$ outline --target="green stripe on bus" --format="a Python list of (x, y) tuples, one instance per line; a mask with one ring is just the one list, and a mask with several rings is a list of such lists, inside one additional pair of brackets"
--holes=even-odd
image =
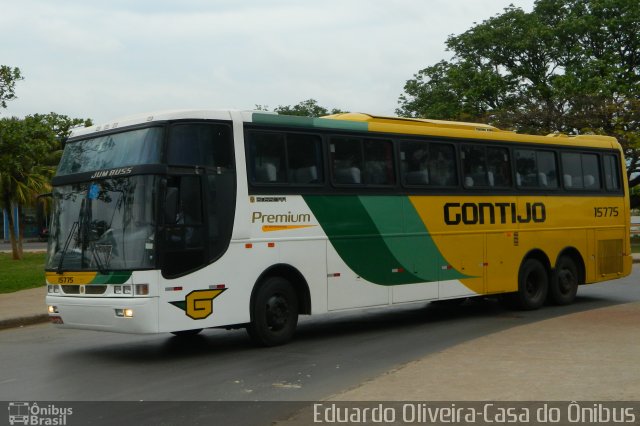
[(308, 117), (257, 113), (252, 113), (252, 122), (260, 124), (275, 125), (301, 127), (334, 129), (360, 131), (368, 131), (368, 123), (364, 122), (360, 122)]
[(309, 195), (304, 198), (340, 257), (355, 273), (370, 282), (382, 285), (397, 285), (436, 281), (440, 279), (451, 279), (466, 277), (455, 270), (445, 271), (438, 270), (443, 263), (443, 259), (414, 208), (407, 197), (379, 196), (364, 197), (356, 196), (317, 196)]
[(377, 227), (380, 235), (391, 252), (403, 265), (423, 282), (468, 278), (468, 276), (453, 269), (442, 270), (442, 265), (448, 264), (440, 252), (415, 208), (407, 196), (360, 196), (359, 199)]
[(92, 280), (91, 284), (122, 284), (129, 280), (132, 274), (132, 271), (124, 271), (122, 272), (111, 272), (104, 274), (98, 273), (94, 279)]

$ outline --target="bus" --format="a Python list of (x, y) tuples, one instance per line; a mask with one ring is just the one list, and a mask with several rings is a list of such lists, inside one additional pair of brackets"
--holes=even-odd
[(143, 115), (76, 130), (67, 142), (53, 182), (46, 276), (48, 310), (51, 322), (61, 327), (132, 333), (194, 334), (206, 328), (246, 328), (253, 341), (266, 346), (283, 344), (293, 337), (300, 315), (428, 301), (439, 301), (496, 295), (523, 309), (536, 309), (548, 302), (563, 305), (573, 302), (579, 286), (623, 277), (631, 272), (629, 192), (622, 149), (615, 138), (603, 136), (527, 135), (501, 130), (490, 125), (345, 113), (318, 118), (286, 116), (263, 112), (221, 111), (175, 111)]

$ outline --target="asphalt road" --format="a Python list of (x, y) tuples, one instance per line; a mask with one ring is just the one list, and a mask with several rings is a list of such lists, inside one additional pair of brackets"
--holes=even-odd
[[(471, 300), (458, 307), (446, 307), (429, 304), (416, 304), (301, 318), (296, 340), (285, 346), (274, 348), (254, 348), (244, 331), (207, 330), (193, 338), (179, 338), (168, 335), (136, 336), (72, 330), (58, 330), (46, 324), (0, 331), (0, 401), (310, 401), (319, 400), (375, 377), (397, 366), (459, 343), (509, 328), (575, 312), (640, 300), (640, 268), (634, 268), (634, 274), (623, 279), (581, 288), (576, 303), (566, 307), (547, 306), (537, 311), (524, 312), (505, 309), (496, 300)], [(266, 404), (267, 408), (254, 410), (251, 420), (255, 424), (269, 424), (264, 415), (280, 415), (291, 406)], [(234, 416), (246, 416), (246, 405), (226, 404), (225, 421), (233, 421)], [(170, 404), (173, 415), (186, 415), (179, 410), (194, 410), (189, 404)], [(126, 419), (142, 419), (139, 407), (132, 405)]]

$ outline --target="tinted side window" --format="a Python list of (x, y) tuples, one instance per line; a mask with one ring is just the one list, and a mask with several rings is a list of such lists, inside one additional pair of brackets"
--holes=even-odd
[(273, 133), (251, 132), (250, 136), (251, 168), (250, 172), (254, 182), (259, 183), (283, 183), (287, 181), (286, 164), (285, 137), (282, 133)]
[(555, 157), (555, 153), (547, 151), (525, 150), (515, 149), (516, 167), (516, 180), (518, 187), (527, 188), (557, 188), (557, 171)]
[(462, 164), (464, 180), (464, 186), (468, 188), (475, 187), (486, 187), (488, 184), (485, 151), (484, 147), (471, 145), (463, 145), (461, 152)]
[(395, 177), (393, 155), (393, 146), (392, 141), (376, 139), (363, 139), (337, 136), (330, 139), (331, 168), (333, 177), (333, 184), (365, 184), (377, 186), (391, 185), (395, 184)]
[(511, 177), (509, 153), (506, 148), (492, 147), (487, 147), (476, 145), (463, 145), (461, 153), (464, 179), (464, 186), (468, 188), (477, 187), (485, 187), (508, 188), (512, 185)]
[(601, 189), (600, 178), (600, 172), (599, 165), (598, 156), (594, 154), (582, 154), (581, 156), (583, 173), (584, 185), (585, 189)]
[(167, 157), (168, 165), (181, 165), (232, 168), (233, 164), (232, 157), (231, 129), (228, 125), (203, 123), (179, 124), (171, 126), (170, 130)]
[(288, 177), (290, 183), (299, 184), (315, 184), (323, 182), (323, 173), (321, 148), (322, 146), (320, 137), (316, 135), (300, 134), (287, 134)]
[(433, 184), (441, 186), (455, 186), (458, 184), (455, 149), (453, 145), (435, 143), (431, 143), (429, 151), (429, 167)]
[(596, 154), (570, 153), (562, 153), (563, 178), (563, 182), (566, 189), (583, 189), (592, 190), (601, 188), (598, 157)]
[(285, 183), (306, 185), (311, 184), (317, 184), (323, 181), (322, 171), (321, 138), (316, 135), (293, 133), (259, 132), (249, 132), (250, 165), (250, 175), (253, 182), (265, 184), (274, 183)]
[(617, 191), (621, 188), (619, 168), (618, 167), (618, 158), (613, 155), (603, 155), (604, 165), (604, 169), (605, 177), (604, 175), (605, 186), (608, 191)]
[(487, 147), (487, 174), (489, 186), (494, 187), (510, 187), (512, 183), (511, 180), (511, 168), (510, 164), (509, 153), (506, 148)]
[(554, 152), (544, 151), (537, 151), (538, 180), (541, 187), (552, 188), (558, 188), (558, 173), (557, 168), (556, 155)]
[(423, 141), (406, 141), (400, 144), (401, 175), (403, 184), (409, 186), (453, 186), (457, 185), (457, 178), (455, 154), (455, 150), (452, 145), (437, 143), (430, 143)]
[(365, 183), (373, 185), (393, 185), (395, 182), (395, 175), (393, 165), (393, 146), (390, 141), (365, 139), (364, 144), (365, 178)]
[(330, 142), (331, 162), (331, 166), (334, 184), (359, 184), (363, 182), (362, 176), (363, 164), (363, 154), (360, 139), (341, 137), (333, 137)]

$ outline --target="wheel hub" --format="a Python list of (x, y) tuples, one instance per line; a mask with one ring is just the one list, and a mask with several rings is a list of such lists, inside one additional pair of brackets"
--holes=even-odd
[(289, 315), (289, 307), (286, 299), (279, 295), (275, 295), (268, 299), (266, 313), (268, 326), (273, 330), (278, 330), (283, 328), (287, 323)]

